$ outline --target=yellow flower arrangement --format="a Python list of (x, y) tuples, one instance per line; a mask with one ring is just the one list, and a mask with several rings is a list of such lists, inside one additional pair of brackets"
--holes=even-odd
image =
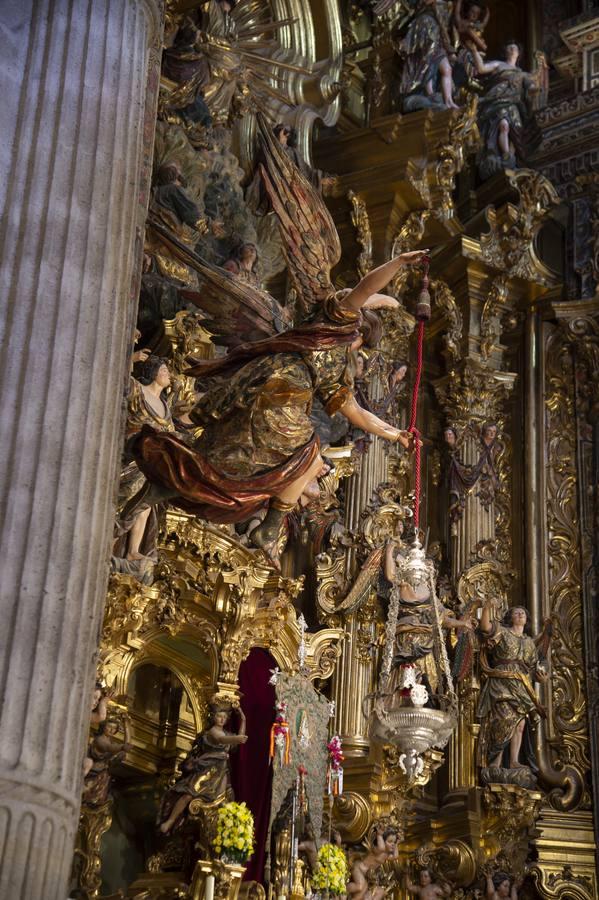
[(341, 848), (330, 843), (326, 843), (318, 850), (318, 863), (314, 874), (311, 880), (313, 888), (318, 891), (336, 895), (345, 894), (348, 877), (348, 869), (345, 854)]
[(216, 854), (225, 860), (237, 863), (245, 863), (252, 854), (254, 845), (254, 820), (251, 812), (245, 803), (228, 802), (219, 808), (218, 812), (216, 834), (213, 844)]

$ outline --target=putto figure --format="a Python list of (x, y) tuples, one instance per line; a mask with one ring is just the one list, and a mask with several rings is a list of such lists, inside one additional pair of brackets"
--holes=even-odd
[(521, 881), (511, 878), (506, 872), (497, 872), (495, 875), (487, 874), (486, 883), (486, 891), (485, 896), (486, 900), (518, 900), (518, 891)]
[(211, 522), (244, 522), (268, 505), (264, 521), (250, 534), (250, 541), (277, 562), (277, 538), (284, 516), (294, 508), (306, 487), (324, 468), (310, 413), (313, 396), (319, 397), (329, 415), (340, 411), (355, 427), (410, 448), (412, 437), (359, 406), (353, 392), (351, 352), (363, 345), (375, 346), (383, 331), (374, 309), (398, 307), (397, 300), (378, 293), (404, 265), (417, 263), (427, 251), (406, 253), (369, 272), (355, 288), (336, 292), (329, 274), (341, 255), (338, 235), (321, 197), (299, 172), (262, 121), (261, 136), (267, 167), (261, 166), (264, 183), (282, 231), (291, 280), (302, 300), (298, 307), (305, 311), (298, 326), (276, 333), (286, 325), (286, 315), (274, 298), (197, 257), (171, 238), (173, 250), (198, 271), (203, 289), (193, 299), (211, 317), (203, 323), (231, 350), (224, 358), (199, 362), (187, 371), (197, 377), (204, 393), (190, 413), (191, 422), (204, 428), (200, 437), (190, 446), (175, 435), (144, 427), (133, 443), (133, 453), (148, 482), (124, 512), (129, 515), (164, 499)]
[(452, 889), (447, 883), (441, 885), (433, 881), (433, 875), (429, 868), (422, 868), (418, 874), (418, 884), (412, 883), (408, 877), (407, 883), (407, 889), (409, 893), (419, 898), (419, 900), (440, 900), (440, 898), (446, 898), (451, 897)]
[(347, 886), (347, 896), (353, 900), (364, 900), (368, 897), (372, 900), (381, 900), (385, 893), (385, 888), (381, 887), (370, 888), (369, 879), (375, 871), (389, 861), (397, 859), (399, 847), (399, 836), (396, 828), (390, 827), (384, 830), (377, 829), (369, 852), (363, 857), (353, 863), (351, 879)]

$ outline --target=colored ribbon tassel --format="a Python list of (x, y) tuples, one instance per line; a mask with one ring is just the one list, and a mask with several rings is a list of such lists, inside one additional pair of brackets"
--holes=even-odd
[(339, 767), (335, 770), (329, 765), (327, 777), (327, 791), (329, 795), (340, 796), (343, 792), (343, 768)]
[(269, 759), (274, 760), (276, 755), (281, 767), (290, 764), (290, 726), (286, 719), (287, 711), (287, 705), (285, 701), (279, 701), (276, 706), (276, 718), (271, 728), (270, 737), (270, 744)]
[(336, 734), (328, 743), (327, 748), (329, 755), (329, 762), (327, 772), (327, 786), (329, 795), (338, 796), (343, 793), (343, 772), (342, 763), (344, 759), (340, 737)]

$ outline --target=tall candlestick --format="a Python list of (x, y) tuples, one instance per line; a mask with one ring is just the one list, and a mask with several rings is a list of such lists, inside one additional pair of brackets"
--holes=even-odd
[(204, 896), (204, 900), (214, 900), (215, 882), (215, 876), (212, 874), (208, 874), (206, 878)]

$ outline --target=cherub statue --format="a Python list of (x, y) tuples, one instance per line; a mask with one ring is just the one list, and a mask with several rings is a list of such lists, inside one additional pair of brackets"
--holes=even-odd
[(481, 766), (512, 770), (528, 768), (535, 774), (537, 770), (530, 728), (546, 713), (535, 695), (533, 680), (544, 682), (549, 678), (542, 662), (548, 653), (550, 642), (550, 623), (546, 622), (545, 629), (536, 641), (525, 632), (528, 616), (524, 607), (513, 607), (508, 611), (503, 624), (493, 622), (494, 601), (488, 601), (483, 605), (480, 624), (483, 640), (480, 659), (482, 674), (486, 677), (479, 699), (478, 714), (482, 721), (479, 749)]
[[(130, 746), (130, 728), (128, 718), (114, 715), (107, 715), (99, 725), (98, 732), (91, 742), (89, 749), (89, 756), (92, 761), (84, 778), (83, 801), (88, 806), (100, 806), (108, 801), (111, 780), (110, 769), (113, 764), (123, 759)], [(124, 741), (115, 738), (122, 720), (124, 735)]]
[(370, 850), (366, 855), (353, 863), (351, 879), (347, 886), (347, 896), (359, 900), (380, 900), (385, 892), (383, 888), (376, 887), (370, 891), (368, 877), (370, 873), (382, 866), (387, 862), (398, 858), (399, 842), (399, 835), (396, 828), (390, 827), (385, 829), (377, 828)]
[(440, 884), (433, 880), (433, 875), (430, 869), (426, 868), (421, 868), (418, 874), (418, 884), (414, 884), (408, 877), (406, 886), (409, 893), (415, 895), (421, 900), (439, 900), (439, 898), (451, 897), (452, 887), (446, 883)]
[(453, 12), (453, 20), (460, 43), (466, 46), (473, 44), (482, 53), (486, 52), (488, 46), (482, 36), (490, 18), (490, 9), (478, 0), (456, 0)]
[(498, 872), (492, 875), (489, 872), (486, 877), (486, 891), (485, 896), (486, 900), (518, 900), (518, 889), (521, 884), (521, 879), (512, 879), (506, 872)]
[[(263, 166), (263, 178), (285, 237), (285, 250), (292, 281), (303, 294), (302, 308), (310, 310), (294, 328), (275, 333), (285, 319), (275, 299), (203, 260), (172, 239), (170, 245), (199, 272), (203, 288), (193, 299), (209, 316), (204, 325), (232, 350), (223, 358), (199, 362), (187, 371), (197, 377), (205, 391), (190, 413), (191, 421), (204, 430), (192, 444), (183, 443), (177, 436), (146, 427), (133, 440), (132, 450), (151, 487), (142, 489), (126, 511), (128, 515), (164, 499), (211, 522), (244, 522), (268, 505), (267, 514), (250, 538), (277, 565), (277, 541), (283, 519), (324, 466), (310, 414), (313, 395), (320, 397), (329, 413), (339, 412), (359, 428), (410, 449), (413, 437), (360, 407), (353, 393), (350, 354), (364, 344), (369, 346), (382, 332), (374, 309), (398, 307), (397, 301), (379, 293), (402, 266), (419, 262), (427, 251), (406, 253), (369, 272), (354, 289), (336, 292), (329, 273), (341, 254), (338, 235), (322, 199), (284, 153), (263, 120), (259, 119), (265, 156), (270, 160), (268, 172)], [(151, 222), (151, 227), (161, 231), (160, 223)]]
[(230, 714), (229, 707), (214, 705), (211, 712), (211, 724), (206, 730), (198, 734), (189, 753), (181, 765), (181, 774), (174, 784), (168, 789), (162, 801), (158, 817), (159, 830), (165, 835), (181, 823), (191, 801), (197, 799), (213, 804), (217, 801), (225, 802), (234, 799), (230, 780), (229, 755), (231, 749), (247, 742), (246, 719), (241, 707), (236, 707), (239, 718), (239, 729), (236, 735), (224, 729)]

